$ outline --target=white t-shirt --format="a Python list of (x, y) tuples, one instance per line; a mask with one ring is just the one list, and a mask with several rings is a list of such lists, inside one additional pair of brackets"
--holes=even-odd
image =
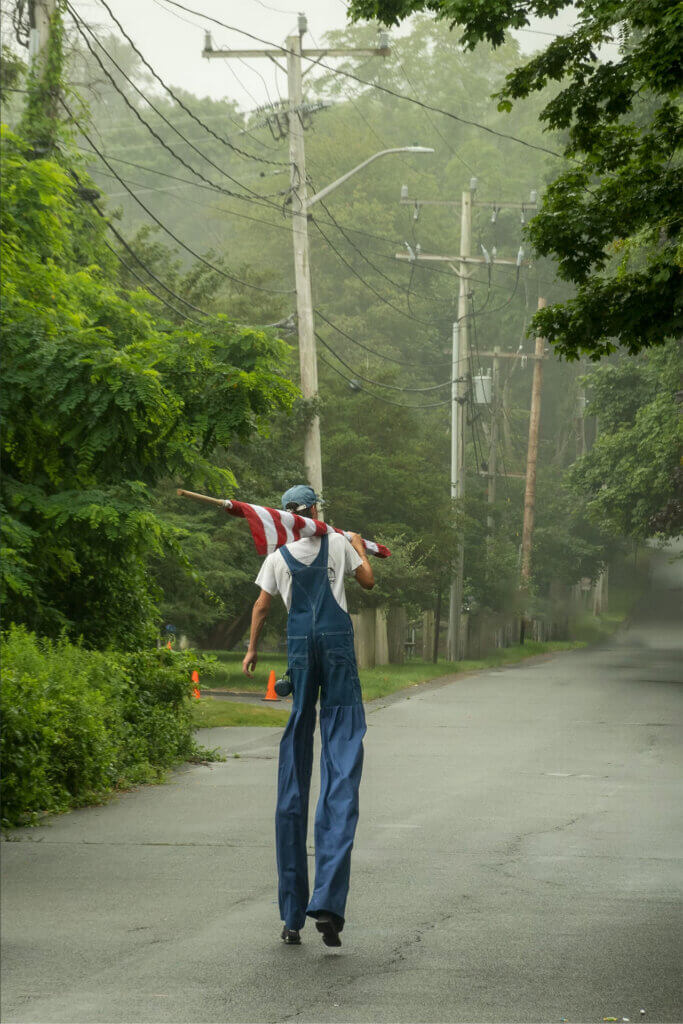
[[(358, 567), (362, 564), (362, 560), (349, 541), (342, 534), (328, 534), (328, 577), (333, 596), (343, 610), (347, 612), (347, 605), (344, 586), (344, 576), (353, 574)], [(257, 586), (273, 595), (280, 594), (288, 610), (291, 604), (292, 583), (291, 572), (279, 550), (267, 556), (255, 581)], [(292, 557), (309, 566), (319, 554), (321, 541), (320, 536), (298, 540), (286, 545)]]

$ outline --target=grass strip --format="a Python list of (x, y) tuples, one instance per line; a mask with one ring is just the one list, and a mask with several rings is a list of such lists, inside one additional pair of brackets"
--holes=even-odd
[[(400, 665), (385, 665), (359, 671), (364, 701), (371, 700), (442, 676), (491, 668), (520, 662), (526, 658), (585, 646), (585, 641), (558, 641), (542, 642), (529, 641), (523, 645), (498, 649), (484, 659), (455, 662), (440, 660), (436, 663), (413, 658)], [(249, 678), (240, 673), (241, 655), (237, 652), (212, 652), (220, 662), (210, 681), (210, 689), (224, 689), (239, 692), (265, 692), (269, 673), (272, 668), (279, 676), (286, 667), (287, 660), (284, 654), (265, 654), (260, 658), (256, 673)], [(256, 709), (271, 714), (267, 709)]]
[(206, 697), (194, 702), (192, 711), (194, 727), (198, 729), (215, 727), (250, 726), (284, 727), (289, 717), (289, 710), (274, 709), (266, 706), (260, 707), (245, 703), (240, 703)]
[(585, 647), (584, 641), (560, 641), (540, 642), (530, 641), (522, 645), (499, 649), (483, 659), (454, 662), (442, 660), (435, 664), (417, 659), (412, 659), (401, 665), (378, 666), (372, 669), (361, 670), (360, 675), (363, 697), (366, 701), (385, 696), (402, 689), (418, 685), (432, 679), (444, 676), (465, 673), (518, 663), (528, 658), (560, 651)]

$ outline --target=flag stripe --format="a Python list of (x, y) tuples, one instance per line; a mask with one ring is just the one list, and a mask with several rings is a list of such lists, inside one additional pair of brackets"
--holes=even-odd
[[(282, 511), (238, 501), (225, 500), (225, 509), (229, 514), (247, 519), (257, 551), (261, 555), (271, 553), (283, 545), (306, 537), (321, 536), (327, 533), (339, 533), (349, 538), (349, 533), (317, 520), (309, 519), (287, 511)], [(390, 551), (384, 546), (371, 541), (363, 540), (364, 547), (371, 553), (379, 557), (385, 558), (390, 556)]]

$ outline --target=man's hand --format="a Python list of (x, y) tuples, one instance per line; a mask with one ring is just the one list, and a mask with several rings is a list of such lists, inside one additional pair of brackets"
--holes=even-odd
[(350, 533), (349, 538), (350, 542), (354, 548), (361, 557), (367, 557), (367, 553), (361, 536), (357, 533)]
[(254, 672), (257, 662), (257, 647), (259, 636), (269, 611), (271, 603), (271, 596), (266, 590), (262, 590), (253, 607), (249, 645), (242, 663), (242, 670), (244, 674), (250, 676)]
[(254, 673), (257, 663), (257, 654), (256, 650), (249, 649), (244, 658), (242, 664), (242, 670), (245, 675), (249, 676)]

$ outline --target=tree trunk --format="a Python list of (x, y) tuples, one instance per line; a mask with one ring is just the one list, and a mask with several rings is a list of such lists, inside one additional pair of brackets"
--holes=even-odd
[(251, 619), (252, 606), (248, 604), (236, 618), (216, 623), (209, 631), (206, 636), (200, 643), (201, 648), (207, 650), (230, 650), (243, 638)]
[(435, 665), (438, 661), (441, 619), (442, 595), (442, 578), (440, 575), (436, 600), (434, 628), (434, 642), (432, 660)]
[(422, 617), (422, 656), (425, 661), (430, 661), (433, 655), (434, 641), (434, 621), (435, 617), (433, 611), (424, 611)]
[(405, 648), (404, 644), (406, 631), (407, 619), (407, 615), (405, 609), (401, 607), (391, 607), (388, 612), (387, 621), (387, 629), (389, 652), (389, 662), (392, 664), (402, 664), (405, 660)]
[(357, 664), (360, 669), (376, 667), (376, 627), (377, 623), (376, 608), (366, 608), (351, 616), (353, 622), (355, 649)]
[(375, 655), (375, 665), (385, 665), (389, 663), (389, 657), (387, 627), (387, 608), (376, 608), (376, 615)]

